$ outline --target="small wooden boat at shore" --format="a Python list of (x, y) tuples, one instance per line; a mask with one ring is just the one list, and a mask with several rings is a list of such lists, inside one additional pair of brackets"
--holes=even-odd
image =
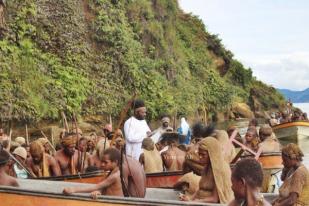
[(272, 127), (274, 132), (276, 135), (278, 139), (288, 140), (292, 139), (301, 140), (307, 138), (309, 138), (309, 121), (296, 121), (294, 122), (289, 122), (276, 125)]
[[(201, 205), (210, 206), (215, 205), (219, 206), (224, 204), (215, 204), (199, 203), (178, 201), (178, 192), (170, 189), (159, 189), (151, 188), (147, 189), (145, 198), (120, 197), (108, 196), (99, 196), (97, 200), (91, 199), (89, 194), (76, 194), (67, 196), (62, 193), (63, 188), (75, 186), (82, 187), (88, 186), (91, 184), (72, 183), (57, 181), (29, 180), (18, 180), (20, 187), (12, 187), (0, 186), (0, 199), (1, 205), (10, 206), (53, 206), (58, 205), (83, 206), (89, 204), (93, 206), (116, 205), (150, 205), (148, 206), (157, 205)], [(271, 201), (277, 196), (274, 194), (264, 194), (265, 199)]]

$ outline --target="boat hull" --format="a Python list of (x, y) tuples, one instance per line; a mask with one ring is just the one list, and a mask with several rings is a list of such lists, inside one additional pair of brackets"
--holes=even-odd
[(273, 127), (273, 130), (276, 135), (278, 139), (283, 140), (289, 141), (290, 140), (297, 140), (297, 141), (309, 138), (309, 122), (301, 121), (297, 122), (292, 122), (280, 124)]
[[(86, 184), (72, 183), (57, 181), (28, 180), (27, 180), (19, 180), (20, 188), (0, 186), (0, 199), (1, 205), (10, 206), (53, 206), (57, 205), (68, 206), (80, 206), (89, 205), (93, 206), (116, 205), (150, 205), (148, 206), (157, 205), (201, 205), (210, 206), (214, 204), (187, 202), (178, 201), (178, 192), (170, 189), (155, 189), (153, 188), (147, 189), (145, 198), (136, 198), (105, 196), (99, 196), (97, 200), (94, 200), (90, 198), (89, 194), (76, 194), (67, 196), (62, 193), (63, 188), (75, 186), (82, 187), (90, 186), (90, 184)], [(273, 194), (265, 194), (264, 197), (269, 201), (277, 197)], [(219, 206), (223, 204), (216, 204), (215, 205)]]

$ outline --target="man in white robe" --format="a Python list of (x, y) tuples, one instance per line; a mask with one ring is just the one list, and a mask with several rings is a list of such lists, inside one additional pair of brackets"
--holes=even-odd
[(135, 101), (134, 101), (132, 106), (134, 110), (134, 116), (131, 117), (125, 122), (124, 127), (124, 131), (126, 142), (126, 154), (132, 157), (137, 160), (139, 160), (140, 155), (142, 152), (142, 147), (141, 149), (143, 139), (147, 137), (150, 133), (151, 131), (145, 120), (146, 114), (146, 108), (143, 101), (141, 100), (137, 100)]

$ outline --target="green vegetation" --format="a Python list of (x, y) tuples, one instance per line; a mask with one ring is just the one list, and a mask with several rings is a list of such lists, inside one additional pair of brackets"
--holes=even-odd
[(283, 98), (273, 89), (256, 80), (252, 75), (252, 71), (233, 58), (233, 54), (225, 49), (217, 35), (213, 35), (207, 32), (203, 23), (198, 17), (183, 13), (179, 8), (176, 0), (90, 0), (79, 1), (73, 0), (63, 1), (23, 0), (12, 0), (7, 2), (6, 12), (7, 30), (0, 42), (0, 87), (2, 95), (0, 97), (0, 109), (3, 119), (24, 119), (28, 120), (57, 119), (61, 111), (83, 115), (102, 114), (110, 114), (117, 116), (125, 102), (135, 92), (146, 101), (150, 119), (156, 118), (163, 113), (192, 115), (198, 110), (206, 108), (209, 114), (213, 114), (217, 111), (227, 111), (235, 101), (246, 102), (253, 107), (256, 101), (261, 102), (261, 109), (270, 109), (283, 103)]

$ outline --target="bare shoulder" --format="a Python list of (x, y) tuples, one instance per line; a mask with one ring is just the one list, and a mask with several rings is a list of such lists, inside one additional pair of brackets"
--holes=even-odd
[(228, 206), (237, 206), (238, 205), (235, 199), (229, 203)]

